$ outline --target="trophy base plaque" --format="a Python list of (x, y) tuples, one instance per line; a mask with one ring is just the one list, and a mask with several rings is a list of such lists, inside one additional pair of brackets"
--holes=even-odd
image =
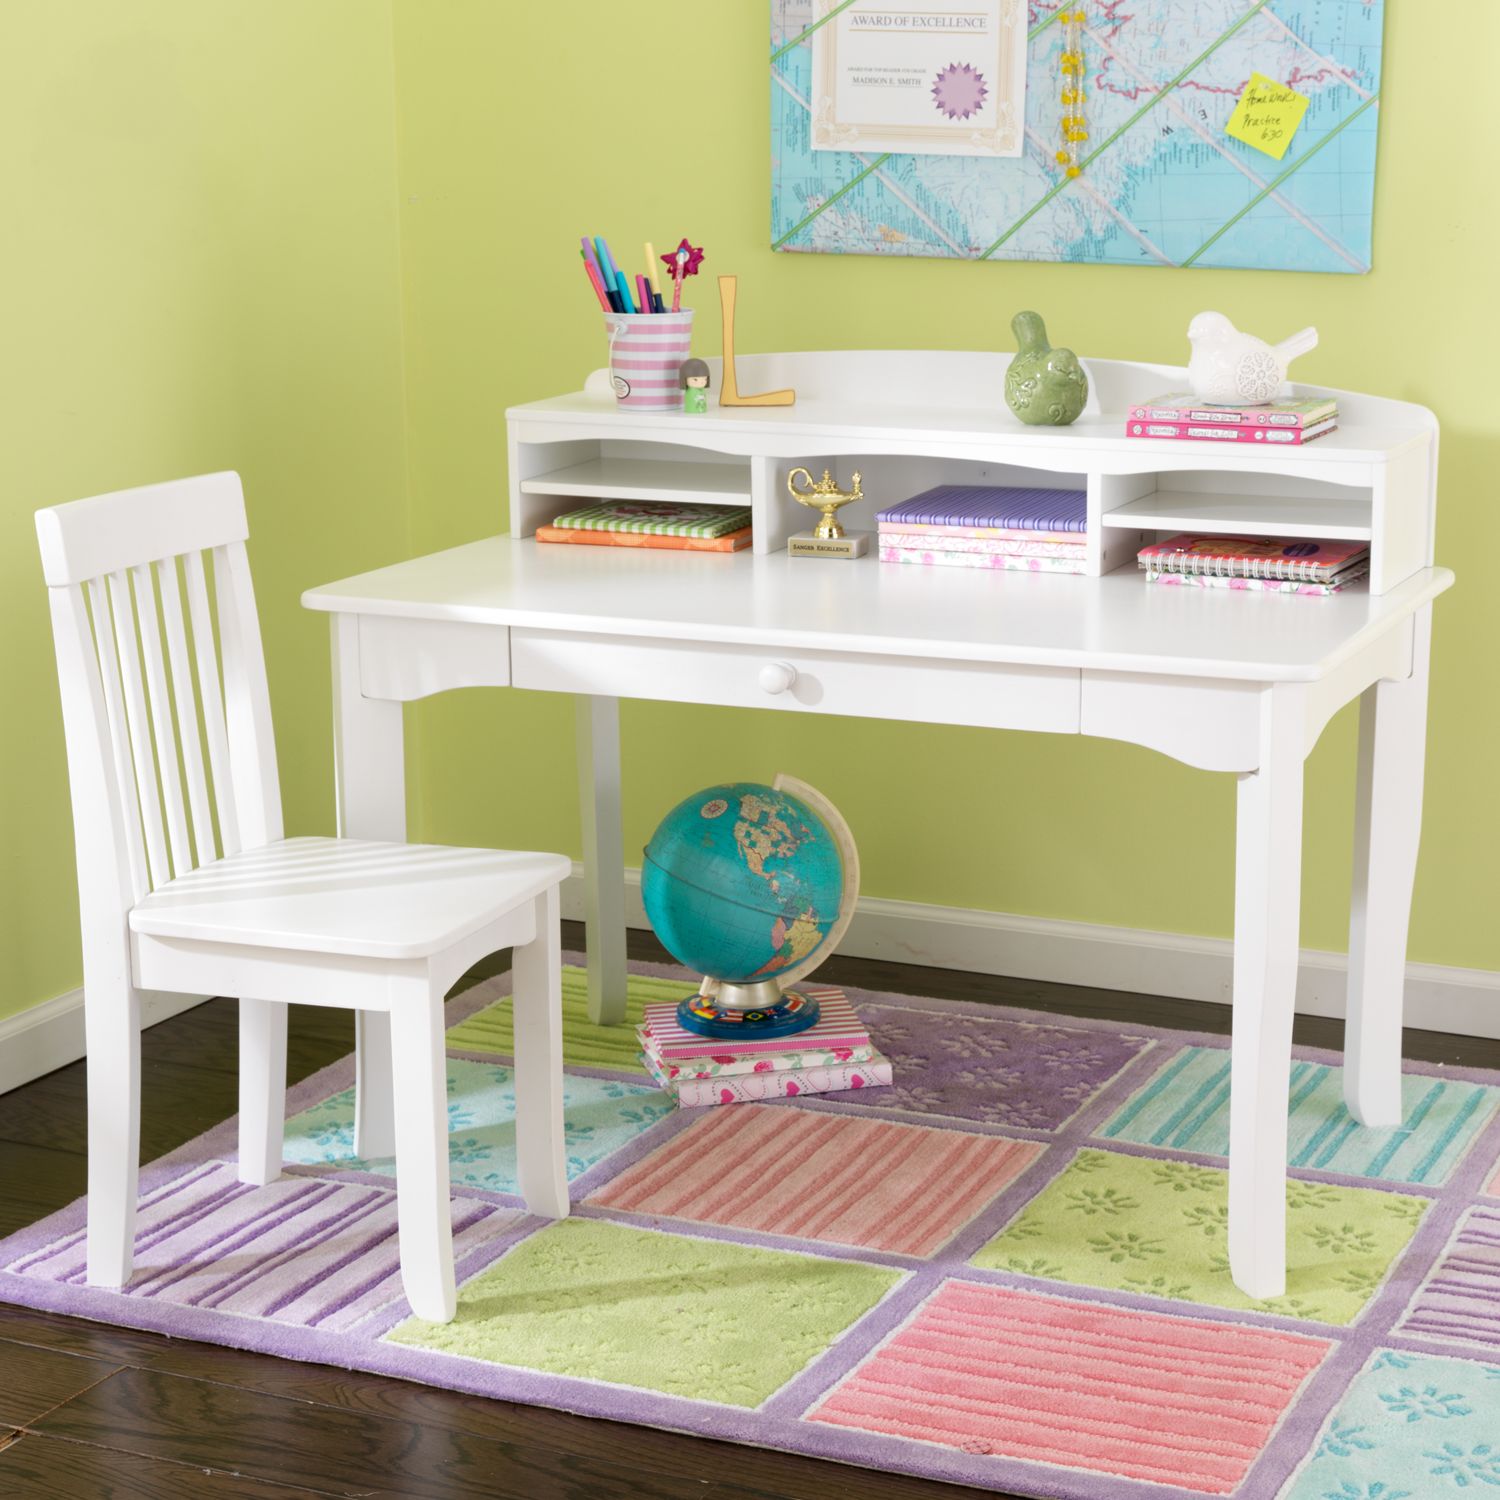
[(858, 558), (868, 552), (870, 537), (868, 532), (846, 532), (837, 538), (819, 538), (812, 530), (790, 536), (786, 544), (789, 555), (800, 557), (817, 557), (847, 559)]

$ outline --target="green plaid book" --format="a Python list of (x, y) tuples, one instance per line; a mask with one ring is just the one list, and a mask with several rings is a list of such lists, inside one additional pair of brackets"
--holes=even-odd
[(707, 538), (717, 538), (742, 529), (751, 523), (751, 508), (658, 501), (612, 501), (592, 505), (557, 517), (553, 524), (559, 528)]

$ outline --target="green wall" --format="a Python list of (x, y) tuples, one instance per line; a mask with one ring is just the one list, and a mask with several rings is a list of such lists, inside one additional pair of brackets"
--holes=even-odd
[[(676, 7), (656, 25), (617, 24), (602, 3), (566, 8), (396, 0), (397, 101), (413, 544), (427, 550), (491, 533), (504, 525), (504, 407), (575, 387), (604, 357), (598, 319), (572, 251), (580, 232), (605, 232), (624, 254), (648, 237), (661, 247), (687, 232), (710, 256), (691, 300), (713, 314), (713, 271), (740, 274), (740, 348), (1009, 348), (1008, 319), (1021, 306), (1043, 309), (1055, 338), (1098, 356), (1181, 363), (1191, 314), (1210, 306), (1273, 336), (1316, 321), (1323, 346), (1298, 367), (1304, 378), (1428, 403), (1444, 421), (1439, 556), (1466, 576), (1438, 608), (1426, 828), (1411, 950), (1417, 960), (1500, 969), (1493, 896), (1500, 887), (1500, 792), (1490, 770), (1500, 723), (1494, 664), (1500, 607), (1477, 568), (1500, 544), (1493, 476), (1500, 472), (1500, 427), (1486, 379), (1495, 332), (1493, 142), (1479, 94), (1456, 90), (1420, 7), (1389, 2), (1374, 274), (1356, 277), (773, 255), (768, 248), (769, 167), (766, 6), (757, 0)], [(1205, 934), (1230, 931), (1233, 780), (1185, 769), (1145, 750), (1086, 740), (626, 704), (627, 858), (677, 797), (709, 780), (790, 770), (822, 786), (845, 810), (860, 840), (867, 892), (883, 896)], [(423, 823), (430, 836), (578, 847), (565, 703), (516, 693), (452, 698), (421, 711)], [(1352, 789), (1352, 713), (1331, 724), (1310, 763), (1303, 941), (1334, 950), (1345, 945)], [(1494, 7), (1469, 8), (1468, 20), (1500, 44)], [(700, 352), (718, 352), (713, 320)]]
[(90, 0), (8, 0), (0, 10), (0, 594), (0, 700), (6, 707), (0, 738), (0, 937), (0, 1017), (60, 993), (80, 982), (73, 853), (54, 662), (31, 513), (40, 506), (125, 486), (215, 469), (236, 468), (245, 480), (257, 584), (270, 670), (289, 830), (332, 832), (327, 627), (296, 604), (303, 587), (401, 555), (407, 548), (401, 385), (397, 205), (390, 9), (367, 0)]
[[(1411, 955), (1427, 961), (1500, 970), (1492, 896), (1500, 886), (1500, 792), (1491, 771), (1500, 723), (1494, 656), (1500, 605), (1478, 570), (1499, 548), (1500, 429), (1485, 378), (1495, 329), (1493, 153), (1479, 91), (1458, 91), (1418, 7), (1389, 3), (1374, 272), (1368, 278), (779, 256), (768, 251), (767, 8), (758, 0), (679, 7), (647, 19), (603, 3), (523, 7), (483, 0), (54, 0), (0, 10), (0, 570), (0, 692), (10, 712), (0, 742), (0, 928), (6, 947), (0, 1017), (78, 983), (76, 908), (59, 713), (30, 513), (40, 505), (153, 479), (230, 466), (245, 475), (290, 832), (331, 828), (326, 627), (296, 603), (304, 586), (505, 527), (504, 406), (575, 387), (603, 359), (600, 332), (572, 250), (579, 232), (602, 230), (623, 247), (690, 234), (716, 271), (740, 273), (742, 348), (1007, 347), (1011, 312), (1036, 305), (1059, 339), (1099, 356), (1180, 362), (1190, 315), (1211, 306), (1271, 335), (1316, 321), (1324, 341), (1299, 374), (1430, 404), (1444, 421), (1440, 555), (1464, 580), (1438, 607), (1428, 807)], [(1135, 748), (1078, 740), (626, 703), (627, 850), (640, 847), (664, 807), (707, 780), (793, 771), (824, 787), (846, 809), (860, 839), (872, 894), (1201, 934), (1226, 934), (1230, 921), (1232, 784)], [(413, 835), (578, 850), (568, 703), (514, 692), (452, 695), (411, 715)], [(1331, 724), (1310, 765), (1304, 941), (1335, 950), (1344, 943), (1352, 774), (1352, 715)], [(1500, 14), (1484, 6), (1465, 23), (1500, 45)], [(692, 299), (713, 309), (708, 274)]]

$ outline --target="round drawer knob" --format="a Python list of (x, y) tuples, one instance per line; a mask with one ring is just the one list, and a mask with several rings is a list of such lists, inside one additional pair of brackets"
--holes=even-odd
[(758, 679), (761, 686), (766, 693), (774, 695), (784, 693), (791, 689), (797, 679), (797, 670), (789, 664), (778, 662), (772, 662), (764, 665), (760, 670)]

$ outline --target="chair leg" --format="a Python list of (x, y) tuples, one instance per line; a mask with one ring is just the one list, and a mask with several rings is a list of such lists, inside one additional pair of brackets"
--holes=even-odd
[(395, 1153), (395, 1135), (390, 1015), (384, 1012), (356, 1011), (355, 1149), (358, 1156), (367, 1160), (392, 1157)]
[(393, 1058), (399, 1246), (403, 1284), (413, 1313), (433, 1322), (450, 1322), (456, 1310), (450, 1204), (443, 996), (440, 988), (433, 986), (424, 998), (393, 987), (393, 1007), (390, 1015)]
[(519, 1185), (529, 1211), (553, 1219), (567, 1218), (570, 1210), (564, 1141), (561, 1011), (561, 966), (558, 888), (554, 886), (536, 899), (536, 932), (532, 941), (515, 949), (513, 960), (513, 1013)]
[(278, 1178), (282, 1167), (285, 1108), (287, 1032), (287, 1004), (241, 998), (239, 1004), (239, 1180), (261, 1186)]
[(132, 1272), (139, 1161), (140, 1079), (140, 994), (132, 987), (92, 985), (85, 990), (88, 1162), (86, 1275), (89, 1285), (119, 1288), (127, 1283)]

